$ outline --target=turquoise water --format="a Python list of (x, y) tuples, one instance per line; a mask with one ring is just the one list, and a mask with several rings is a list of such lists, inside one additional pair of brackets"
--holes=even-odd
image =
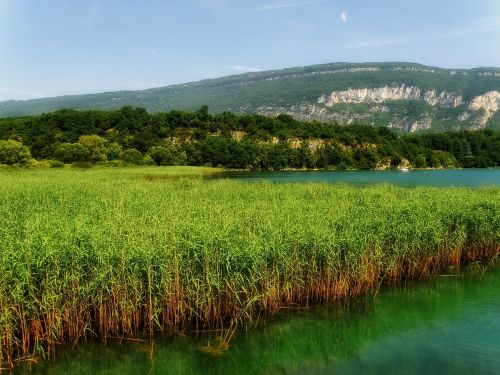
[(255, 181), (266, 180), (274, 182), (313, 182), (346, 183), (360, 185), (369, 185), (383, 183), (388, 183), (403, 186), (419, 186), (423, 185), (430, 186), (456, 186), (475, 187), (500, 185), (500, 169), (456, 169), (454, 170), (412, 170), (408, 172), (402, 172), (393, 170), (389, 171), (290, 171), (268, 172), (226, 172), (221, 175), (216, 175), (216, 178), (227, 178), (251, 181)]
[[(315, 307), (308, 309), (284, 310), (273, 317), (260, 322), (258, 326), (247, 331), (236, 331), (227, 351), (220, 353), (207, 353), (201, 349), (208, 344), (217, 345), (216, 333), (195, 336), (191, 335), (157, 339), (152, 347), (146, 343), (81, 344), (77, 349), (58, 349), (55, 361), (43, 362), (32, 367), (33, 374), (279, 374), (500, 374), (500, 266), (493, 266), (486, 272), (478, 271), (477, 266), (462, 273), (450, 270), (439, 276), (384, 289), (374, 296), (367, 296), (343, 306)], [(15, 373), (30, 373), (28, 369), (19, 367)]]

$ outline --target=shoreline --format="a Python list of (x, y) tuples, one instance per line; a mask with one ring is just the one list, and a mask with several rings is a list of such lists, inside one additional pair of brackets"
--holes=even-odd
[[(241, 319), (228, 327), (216, 325), (198, 328), (198, 323), (192, 322), (185, 326), (183, 330), (178, 330), (174, 327), (170, 327), (170, 331), (162, 330), (130, 336), (92, 336), (82, 338), (84, 342), (92, 341), (105, 344), (109, 341), (118, 341), (146, 343), (161, 335), (165, 334), (169, 336), (184, 335), (190, 332), (197, 334), (211, 332), (233, 332), (244, 327), (251, 329), (259, 324), (252, 319), (263, 315), (268, 318), (283, 309), (300, 309), (309, 308), (315, 305), (333, 304), (358, 298), (368, 293), (377, 293), (383, 286), (399, 285), (403, 282), (419, 280), (425, 277), (435, 276), (445, 268), (467, 266), (479, 262), (493, 263), (500, 258), (500, 245), (477, 250), (467, 251), (458, 250), (450, 254), (437, 254), (421, 261), (417, 265), (406, 262), (402, 262), (393, 269), (383, 274), (373, 272), (370, 279), (352, 280), (341, 275), (336, 278), (325, 277), (329, 281), (317, 283), (307, 290), (286, 296), (282, 296), (282, 303), (274, 301), (267, 305), (267, 310), (257, 310), (254, 316), (246, 320)], [(36, 355), (25, 353), (16, 358), (7, 357), (7, 361), (0, 364), (0, 372), (13, 370), (17, 364), (32, 363), (37, 363)], [(227, 350), (231, 337), (226, 341), (220, 338), (219, 347), (207, 348), (201, 348), (202, 351), (208, 351), (216, 354)], [(57, 346), (70, 345), (75, 346), (81, 338), (77, 338), (74, 342), (53, 343), (47, 350), (46, 355), (50, 357), (55, 355)]]

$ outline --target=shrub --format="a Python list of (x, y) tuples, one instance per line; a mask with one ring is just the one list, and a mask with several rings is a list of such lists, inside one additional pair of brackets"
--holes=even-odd
[(56, 160), (48, 160), (49, 164), (51, 168), (62, 168), (64, 167), (64, 163), (60, 161)]
[(75, 168), (84, 169), (88, 169), (92, 167), (93, 166), (92, 163), (84, 161), (79, 161), (71, 164), (72, 167)]
[(156, 146), (151, 148), (150, 148), (147, 154), (157, 165), (173, 165), (174, 163), (174, 157), (172, 151), (162, 146)]
[(185, 151), (183, 151), (178, 153), (175, 159), (175, 165), (183, 165), (181, 166), (187, 165), (187, 155)]
[(112, 142), (106, 149), (107, 159), (110, 160), (118, 160), (120, 157), (120, 155), (123, 151), (123, 147), (119, 144), (115, 142)]
[(89, 153), (88, 159), (91, 163), (95, 163), (99, 161), (107, 161), (107, 150), (106, 148), (107, 140), (97, 135), (84, 135), (79, 138), (78, 143), (87, 149)]
[(51, 165), (49, 161), (47, 160), (43, 160), (39, 161), (32, 159), (32, 160), (29, 164), (29, 168), (43, 169), (47, 169), (51, 168)]
[(84, 146), (79, 143), (64, 143), (56, 147), (54, 154), (54, 158), (64, 163), (82, 162), (87, 160), (90, 154), (90, 152)]
[(108, 162), (108, 166), (113, 167), (124, 167), (125, 165), (124, 161), (122, 160), (111, 160)]
[(125, 163), (132, 164), (140, 165), (143, 164), (143, 156), (141, 152), (136, 149), (127, 149), (121, 153), (120, 157)]
[(156, 164), (154, 160), (152, 159), (150, 155), (146, 155), (145, 157), (144, 155), (143, 161), (144, 165), (145, 165), (149, 166), (154, 165)]
[(31, 154), (28, 148), (21, 143), (15, 140), (0, 140), (0, 164), (13, 165), (24, 165), (28, 163), (32, 159)]

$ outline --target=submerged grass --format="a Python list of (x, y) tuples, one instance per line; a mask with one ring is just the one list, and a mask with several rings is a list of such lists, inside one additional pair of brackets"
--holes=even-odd
[(213, 170), (185, 168), (152, 168), (0, 172), (0, 362), (11, 367), (15, 358), (36, 354), (49, 354), (58, 343), (75, 343), (86, 338), (136, 337), (153, 334), (158, 331), (181, 331), (193, 323), (199, 329), (251, 321), (259, 313), (271, 312), (287, 304), (334, 300), (358, 294), (381, 283), (428, 274), (443, 267), (493, 257), (500, 252), (500, 190), (496, 187), (477, 189), (453, 188), (402, 188), (386, 185), (361, 188), (346, 185), (247, 183), (227, 180), (176, 179), (175, 176), (198, 177)]

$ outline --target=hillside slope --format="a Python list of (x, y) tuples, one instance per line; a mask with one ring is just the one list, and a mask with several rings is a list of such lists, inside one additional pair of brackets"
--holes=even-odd
[(313, 66), (244, 74), (197, 82), (138, 91), (122, 91), (96, 94), (69, 96), (22, 101), (0, 102), (0, 117), (38, 114), (63, 108), (86, 109), (113, 109), (128, 105), (143, 107), (152, 112), (173, 110), (194, 110), (207, 103), (212, 112), (230, 111), (241, 114), (258, 113), (268, 115), (286, 113), (302, 120), (316, 119), (347, 124), (353, 123), (384, 126), (397, 130), (413, 132), (431, 130), (435, 131), (500, 127), (500, 68), (454, 69), (443, 69), (408, 63), (370, 63), (360, 64), (335, 63)]

